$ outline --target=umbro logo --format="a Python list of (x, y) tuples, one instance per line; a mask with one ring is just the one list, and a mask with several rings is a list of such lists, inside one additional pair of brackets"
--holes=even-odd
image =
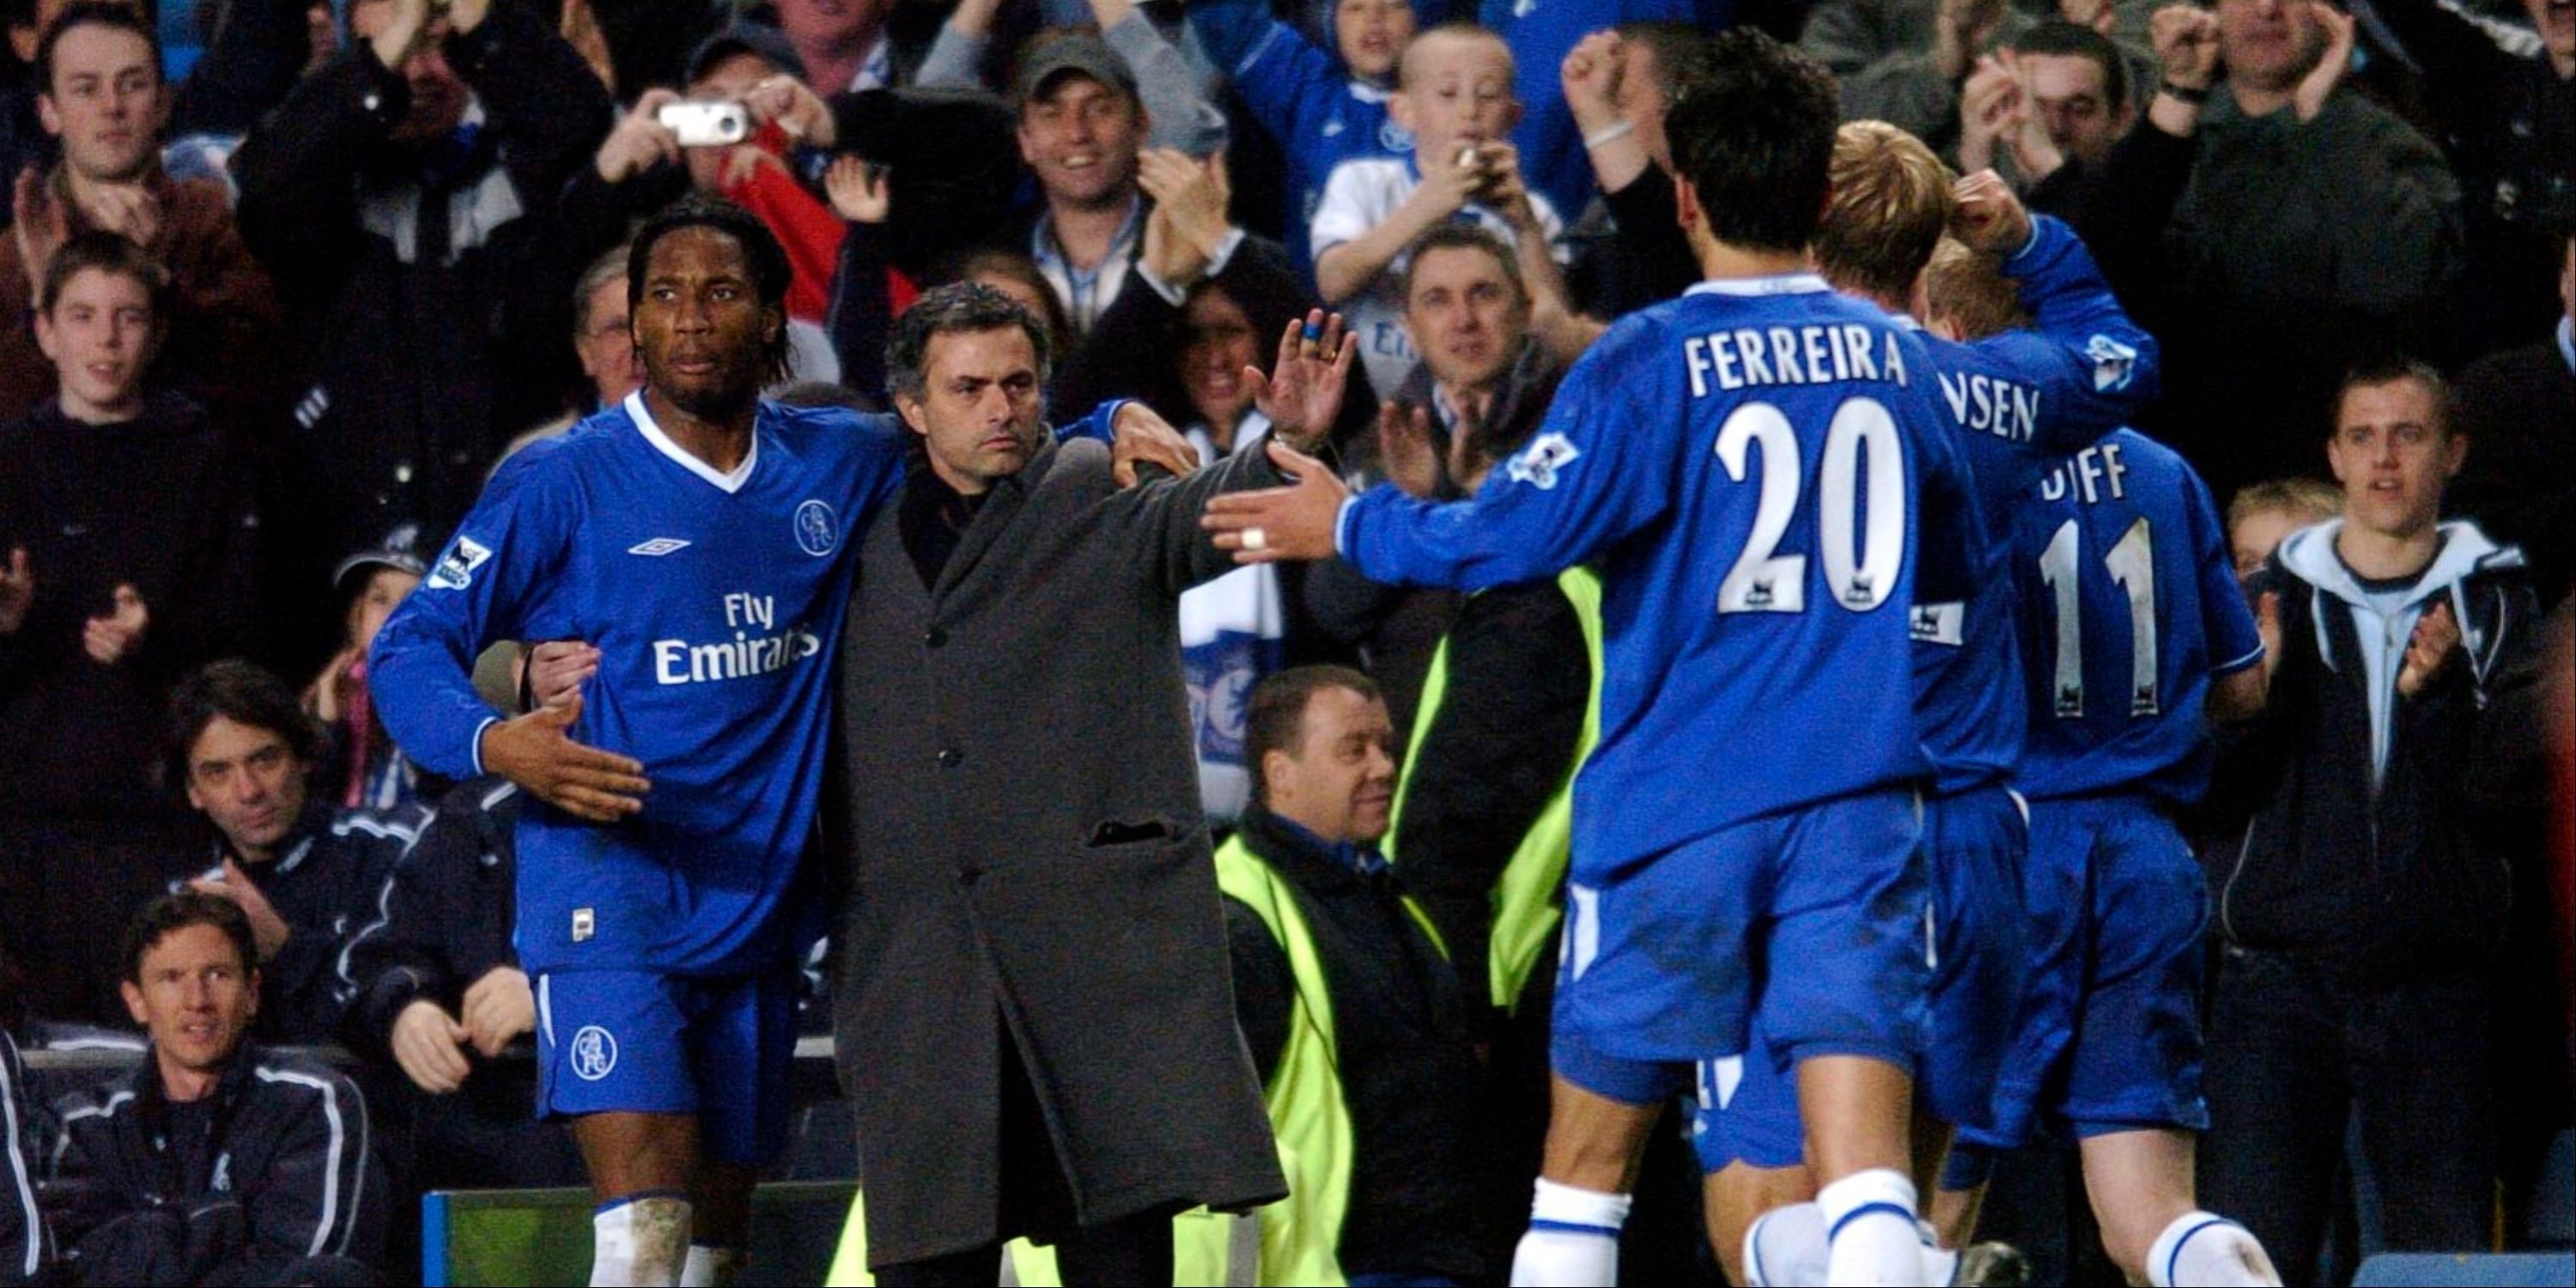
[(627, 553), (640, 556), (656, 557), (670, 554), (694, 544), (688, 540), (663, 537), (658, 537), (647, 540), (629, 548)]

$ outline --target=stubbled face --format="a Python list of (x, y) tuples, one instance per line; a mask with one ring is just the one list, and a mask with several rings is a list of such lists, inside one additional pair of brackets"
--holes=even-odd
[(2576, 0), (2523, 0), (2525, 9), (2541, 36), (2544, 48), (2562, 77), (2576, 72)]
[(756, 397), (766, 374), (766, 347), (784, 331), (783, 310), (761, 301), (742, 246), (730, 233), (695, 225), (664, 234), (651, 247), (644, 282), (629, 323), (650, 386), (682, 410), (709, 421), (729, 417)]
[(1522, 108), (1515, 96), (1513, 60), (1507, 46), (1497, 37), (1444, 31), (1415, 39), (1404, 54), (1402, 88), (1390, 97), (1390, 113), (1415, 135), (1418, 166), (1453, 166), (1462, 147), (1505, 139), (1519, 122)]
[(1407, 43), (1411, 41), (1416, 29), (1416, 15), (1408, 0), (1339, 0), (1334, 11), (1334, 35), (1339, 54), (1354, 76), (1383, 83), (1391, 75)]
[(138, 980), (124, 981), (120, 988), (133, 1019), (145, 1029), (161, 1064), (200, 1074), (219, 1071), (232, 1060), (258, 1008), (258, 974), (242, 957), (234, 941), (214, 925), (196, 924), (170, 930), (143, 952)]
[(2228, 77), (2251, 88), (2271, 92), (2287, 91), (2312, 68), (2323, 50), (2324, 30), (2310, 16), (2304, 0), (2220, 0), (2216, 8), (2222, 57)]
[(2346, 392), (2338, 409), (2336, 430), (2328, 445), (2329, 464), (2343, 489), (2345, 521), (2373, 532), (2408, 537), (2426, 530), (2438, 520), (2443, 488), (2464, 462), (2468, 441), (2442, 426), (2431, 394), (2419, 381), (2403, 378), (2383, 384), (2356, 386)]
[(586, 326), (575, 336), (575, 349), (585, 376), (591, 380), (598, 403), (603, 407), (614, 406), (643, 385), (643, 368), (631, 328), (626, 281), (622, 275), (609, 278), (591, 291), (585, 305)]
[(957, 491), (973, 496), (987, 490), (993, 481), (1018, 473), (1034, 456), (1042, 443), (1042, 384), (1035, 350), (1024, 330), (1016, 326), (933, 335), (926, 346), (921, 397), (898, 394), (895, 405), (908, 426), (923, 437), (935, 473)]
[(832, 48), (847, 45), (878, 29), (893, 0), (778, 0), (775, 6), (780, 29), (797, 48)]
[[(434, 18), (419, 46), (399, 70), (411, 93), (411, 111), (389, 136), (398, 141), (415, 142), (437, 138), (453, 130), (463, 117), (471, 93), (444, 57), (441, 46), (450, 29), (444, 18)], [(359, 41), (370, 41), (394, 20), (391, 0), (357, 0), (350, 11), (350, 30)]]
[(1063, 74), (1023, 106), (1017, 131), (1022, 158), (1036, 173), (1050, 203), (1080, 207), (1097, 207), (1125, 201), (1134, 192), (1138, 153), (1147, 128), (1141, 107), (1124, 91), (1080, 74)]
[(91, 23), (66, 31), (53, 50), (52, 82), (37, 101), (43, 126), (61, 138), (65, 162), (84, 178), (102, 183), (128, 183), (142, 177), (157, 152), (159, 136), (167, 115), (168, 97), (150, 43), (133, 32)]
[(204, 813), (236, 850), (248, 855), (269, 852), (291, 833), (306, 801), (306, 766), (279, 732), (217, 716), (208, 723), (189, 751), (187, 795), (191, 804)]
[(1263, 770), (1267, 808), (1330, 842), (1376, 843), (1387, 833), (1396, 771), (1393, 726), (1383, 701), (1329, 685), (1311, 694), (1301, 718), (1296, 748), (1265, 752)]
[(2287, 536), (2314, 521), (2300, 511), (2275, 507), (2250, 512), (2231, 527), (2229, 538), (2234, 569), (2240, 584), (2249, 581), (2266, 563)]
[[(688, 98), (693, 101), (741, 101), (755, 85), (777, 73), (774, 66), (754, 53), (740, 52), (723, 59), (687, 88)], [(738, 148), (757, 146), (748, 142), (719, 147), (694, 147), (682, 149), (683, 160), (695, 191), (710, 195), (718, 193), (724, 164)]]
[(66, 412), (76, 419), (91, 420), (129, 415), (135, 409), (156, 336), (151, 300), (145, 285), (127, 274), (91, 268), (75, 273), (65, 284), (51, 311), (37, 315), (35, 329), (40, 348), (55, 365)]
[(2049, 138), (2061, 151), (2089, 165), (2101, 163), (2128, 126), (2130, 114), (2109, 103), (2106, 80), (2101, 66), (2083, 55), (2021, 54), (2021, 66), (2030, 74), (2033, 99)]
[(1221, 287), (1198, 290), (1189, 300), (1184, 313), (1180, 373), (1187, 395), (1201, 420), (1225, 429), (1234, 426), (1252, 405), (1252, 393), (1241, 373), (1259, 361), (1259, 342), (1249, 318)]
[(399, 569), (381, 565), (373, 568), (366, 584), (350, 604), (347, 625), (349, 643), (363, 651), (368, 650), (391, 613), (420, 584), (421, 576)]
[(1485, 390), (1501, 378), (1521, 349), (1529, 318), (1502, 267), (1484, 250), (1468, 247), (1437, 247), (1415, 257), (1408, 284), (1404, 320), (1416, 348), (1435, 380), (1456, 388)]

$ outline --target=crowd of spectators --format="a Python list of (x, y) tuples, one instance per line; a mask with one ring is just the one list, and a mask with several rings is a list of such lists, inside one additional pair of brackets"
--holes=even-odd
[[(624, 241), (636, 221), (693, 192), (755, 212), (789, 252), (790, 400), (881, 408), (889, 323), (924, 288), (968, 278), (1010, 293), (1053, 332), (1056, 415), (1135, 396), (1184, 429), (1207, 463), (1257, 447), (1268, 430), (1245, 376), (1312, 305), (1348, 315), (1364, 370), (1327, 455), (1350, 480), (1458, 498), (1530, 439), (1561, 375), (1608, 324), (1695, 281), (1661, 126), (1704, 32), (1751, 21), (1797, 41), (1838, 75), (1846, 116), (1889, 121), (2074, 227), (2164, 354), (2162, 400), (2137, 428), (2180, 452), (2218, 496), (2276, 667), (2271, 713), (2225, 739), (2216, 790), (2191, 824), (2217, 893), (2208, 1183), (2300, 1280), (2321, 1262), (2338, 1185), (2377, 1192), (2369, 1241), (2465, 1249), (2490, 1242), (2493, 1180), (2516, 1238), (2550, 1138), (2571, 1122), (2565, 797), (2567, 653), (2576, 416), (2576, 3), (2526, 0), (1247, 0), (9, 0), (0, 81), (0, 843), (0, 1021), (25, 1049), (142, 1027), (153, 1052), (127, 1081), (45, 1105), (1, 1041), (0, 1109), (29, 1174), (0, 1159), (0, 1284), (23, 1278), (11, 1205), (31, 1175), (65, 1215), (21, 1241), (90, 1279), (363, 1279), (399, 1206), (306, 1212), (314, 1187), (570, 1184), (580, 1173), (561, 1129), (528, 1120), (535, 1002), (510, 946), (514, 788), (417, 772), (369, 711), (366, 649), (504, 454), (634, 393)], [(1336, 562), (1244, 568), (1182, 597), (1180, 634), (1210, 820), (1325, 853), (1387, 839), (1443, 964), (1376, 885), (1342, 914), (1438, 1012), (1370, 1032), (1426, 1062), (1370, 1096), (1494, 1070), (1499, 1145), (1418, 1120), (1422, 1157), (1504, 1173), (1396, 1195), (1426, 1212), (1504, 1210), (1527, 1195), (1551, 941), (1493, 917), (1500, 890), (1589, 742), (1590, 663), (1578, 579), (1460, 596), (1377, 586)], [(1349, 667), (1303, 685), (1379, 729), (1396, 818), (1333, 830), (1264, 798), (1263, 753), (1306, 776), (1297, 708), (1261, 727), (1261, 681), (1309, 662)], [(1235, 901), (1236, 969), (1285, 997), (1289, 963)], [(1490, 1220), (1465, 1216), (1435, 1268), (1468, 1280), (1496, 1270)], [(167, 1204), (240, 1185), (291, 1194), (179, 1219)], [(503, 710), (528, 700), (507, 645), (476, 677)], [(1286, 1009), (1245, 1004), (1262, 1069), (1275, 1071)]]

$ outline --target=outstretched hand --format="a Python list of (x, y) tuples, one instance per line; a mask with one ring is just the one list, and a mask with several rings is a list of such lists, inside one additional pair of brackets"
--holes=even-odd
[(1272, 375), (1266, 377), (1255, 367), (1246, 366), (1242, 377), (1253, 394), (1255, 407), (1272, 423), (1272, 434), (1301, 451), (1313, 450), (1327, 438), (1339, 416), (1356, 350), (1356, 336), (1347, 330), (1342, 315), (1311, 309), (1303, 320), (1292, 319), (1283, 330)]
[(1236, 563), (1246, 564), (1292, 560), (1317, 560), (1335, 555), (1336, 523), (1350, 490), (1322, 463), (1274, 437), (1264, 444), (1275, 466), (1296, 480), (1286, 487), (1220, 494), (1210, 499), (1200, 522), (1218, 549), (1234, 553)]
[(650, 786), (638, 761), (575, 742), (567, 734), (579, 716), (583, 702), (577, 693), (567, 703), (490, 725), (481, 736), (481, 760), (485, 769), (509, 779), (549, 805), (584, 821), (611, 823), (639, 813)]

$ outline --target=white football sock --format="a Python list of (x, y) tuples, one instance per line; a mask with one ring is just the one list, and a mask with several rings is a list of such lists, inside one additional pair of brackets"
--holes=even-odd
[(676, 1288), (683, 1265), (691, 1220), (691, 1205), (686, 1199), (665, 1195), (648, 1195), (621, 1200), (598, 1209), (594, 1215), (594, 1258), (590, 1281), (594, 1288), (630, 1285), (651, 1285), (657, 1288)]
[(2214, 1288), (2275, 1288), (2283, 1282), (2264, 1249), (2243, 1226), (2212, 1213), (2196, 1210), (2174, 1220), (2152, 1243), (2145, 1266), (2150, 1282), (2160, 1288), (2172, 1288), (2176, 1285), (2210, 1286)]
[(1516, 1288), (1609, 1288), (1617, 1283), (1617, 1255), (1620, 1232), (1632, 1203), (1629, 1195), (1594, 1192), (1541, 1179), (1536, 1182), (1530, 1226), (1516, 1249), (1509, 1282)]
[(1956, 1278), (1959, 1256), (1958, 1251), (1941, 1248), (1936, 1230), (1929, 1221), (1918, 1217), (1916, 1224), (1924, 1261), (1924, 1283), (1928, 1285), (1948, 1285)]
[(1821, 1209), (1811, 1201), (1771, 1209), (1759, 1215), (1747, 1230), (1742, 1260), (1751, 1288), (1824, 1288), (1827, 1282), (1829, 1231)]
[(693, 1242), (687, 1247), (686, 1258), (679, 1281), (680, 1288), (726, 1288), (735, 1283), (748, 1260), (745, 1249), (702, 1244)]
[(1912, 1182), (1899, 1171), (1883, 1168), (1862, 1170), (1822, 1188), (1816, 1202), (1828, 1225), (1828, 1278), (1832, 1284), (1862, 1288), (1924, 1284), (1927, 1268), (1923, 1245), (1916, 1228), (1916, 1193)]

